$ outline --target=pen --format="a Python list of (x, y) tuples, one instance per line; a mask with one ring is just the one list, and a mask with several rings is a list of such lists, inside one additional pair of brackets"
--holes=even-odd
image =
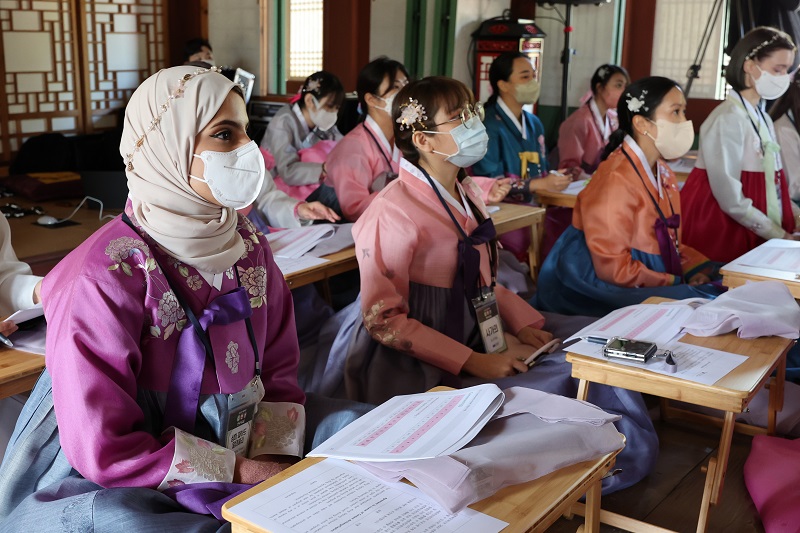
[(588, 342), (596, 344), (600, 344), (604, 345), (608, 343), (608, 339), (600, 337), (592, 336), (586, 336), (585, 339)]
[(8, 337), (1, 333), (0, 334), (0, 341), (8, 347), (13, 347), (13, 343), (10, 341)]

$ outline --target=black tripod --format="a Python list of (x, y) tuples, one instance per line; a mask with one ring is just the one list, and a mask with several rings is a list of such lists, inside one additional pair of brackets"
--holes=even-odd
[(699, 72), (718, 19), (723, 7), (728, 0), (715, 0), (710, 12), (694, 61), (687, 71), (687, 82), (684, 91), (684, 96), (688, 99), (692, 87), (693, 81), (699, 77)]

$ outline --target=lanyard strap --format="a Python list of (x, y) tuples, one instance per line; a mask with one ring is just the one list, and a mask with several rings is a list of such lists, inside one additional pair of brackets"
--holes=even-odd
[(380, 152), (384, 159), (388, 167), (388, 173), (394, 173), (391, 161), (383, 149), (380, 143), (375, 136), (370, 130), (371, 129), (367, 127), (366, 123), (362, 123), (362, 125)]
[[(181, 293), (173, 285), (169, 278), (165, 275), (167, 283), (187, 317), (204, 348), (207, 357), (215, 367), (215, 362), (212, 345), (206, 331), (202, 326), (191, 308), (187, 303)], [(261, 376), (260, 363), (255, 335), (251, 320), (248, 316), (245, 320), (248, 336), (254, 351), (255, 369), (255, 376)], [(141, 236), (138, 230), (134, 225), (126, 213), (123, 213), (122, 218), (125, 223), (135, 232)], [(237, 269), (234, 268), (237, 281), (237, 286), (241, 286), (240, 276)], [(159, 267), (161, 267), (154, 255), (153, 259)]]
[[(659, 217), (666, 226), (668, 221), (655, 198), (649, 190), (640, 172), (631, 157), (623, 146), (622, 152), (630, 163), (643, 185), (658, 213)], [(670, 206), (671, 216), (674, 216), (675, 212), (668, 192), (666, 195)], [(676, 232), (674, 239), (673, 239), (676, 250), (679, 250), (679, 243)]]

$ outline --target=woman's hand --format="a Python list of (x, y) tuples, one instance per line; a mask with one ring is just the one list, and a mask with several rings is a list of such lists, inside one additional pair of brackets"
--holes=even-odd
[(8, 321), (0, 322), (0, 331), (3, 335), (7, 336), (15, 332), (18, 328), (14, 322)]
[(529, 326), (527, 326), (518, 331), (517, 338), (520, 342), (537, 349), (543, 346), (552, 340), (553, 336), (551, 333), (533, 328)]
[(42, 280), (39, 280), (35, 286), (34, 288), (33, 295), (33, 300), (34, 304), (37, 304), (41, 302), (41, 294)]
[(302, 202), (298, 204), (297, 209), (298, 218), (305, 220), (325, 220), (334, 223), (340, 220), (340, 218), (332, 209), (317, 201), (312, 202)]
[(698, 273), (691, 277), (688, 281), (688, 285), (693, 286), (702, 285), (700, 284), (710, 283), (710, 277), (703, 273)]
[(534, 179), (530, 181), (530, 191), (533, 193), (543, 190), (548, 190), (557, 192), (563, 190), (571, 183), (572, 179), (571, 175), (562, 175), (554, 173), (551, 173), (542, 178)]
[(273, 456), (264, 455), (251, 459), (236, 455), (236, 460), (233, 481), (234, 483), (253, 484), (259, 483), (279, 473), (290, 466), (290, 463), (275, 462)]
[(514, 375), (518, 373), (526, 372), (528, 368), (522, 361), (533, 352), (529, 351), (524, 356), (516, 350), (506, 350), (505, 352), (488, 354), (479, 352), (474, 352), (463, 365), (462, 370), (474, 376), (485, 379), (495, 379)]
[(497, 203), (503, 201), (511, 189), (512, 178), (500, 178), (495, 181), (488, 194), (488, 201), (491, 203)]

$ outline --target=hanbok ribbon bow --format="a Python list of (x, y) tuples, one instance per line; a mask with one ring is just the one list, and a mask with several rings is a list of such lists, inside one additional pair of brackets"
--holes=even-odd
[(661, 256), (664, 263), (665, 271), (682, 279), (683, 273), (678, 246), (676, 241), (670, 233), (670, 229), (676, 232), (680, 225), (680, 214), (674, 214), (664, 219), (657, 218), (654, 225), (655, 232), (657, 239)]

